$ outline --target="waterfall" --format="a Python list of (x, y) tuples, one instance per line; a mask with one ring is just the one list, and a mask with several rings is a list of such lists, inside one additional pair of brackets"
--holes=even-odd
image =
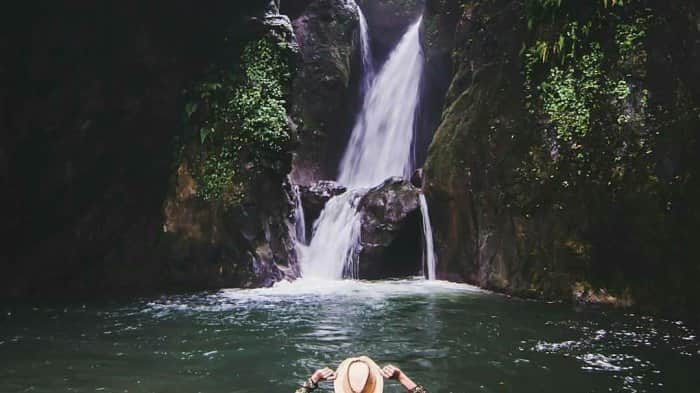
[(423, 65), (423, 55), (419, 37), (421, 18), (409, 28), (371, 85), (365, 96), (361, 112), (354, 127), (350, 141), (339, 168), (339, 182), (349, 188), (370, 187), (377, 185), (391, 176), (402, 176), (409, 179), (414, 165), (411, 152), (413, 137), (415, 116), (419, 98), (419, 88)]
[(389, 177), (396, 176), (410, 177), (414, 165), (411, 152), (414, 132), (414, 122), (419, 96), (419, 87), (423, 66), (423, 55), (419, 37), (421, 18), (410, 27), (376, 76), (370, 48), (369, 35), (365, 18), (360, 9), (361, 54), (363, 58), (363, 105), (352, 132), (351, 138), (340, 165), (338, 182), (348, 187), (348, 192), (330, 199), (314, 225), (312, 238), (308, 247), (302, 247), (301, 258), (301, 276), (329, 279), (358, 278), (357, 249), (360, 239), (360, 216), (357, 210), (358, 203), (368, 188), (378, 185)]
[(355, 206), (363, 194), (349, 191), (329, 200), (320, 216), (314, 224), (313, 237), (309, 246), (304, 250), (301, 267), (302, 277), (311, 277), (337, 279), (346, 278), (357, 278), (356, 270), (353, 266), (356, 259), (356, 247), (359, 242), (360, 218)]
[(375, 76), (375, 72), (374, 61), (372, 55), (370, 43), (369, 30), (367, 21), (362, 9), (358, 6), (360, 30), (360, 47), (363, 69), (363, 77), (361, 94), (364, 96), (370, 89)]
[(423, 261), (423, 265), (425, 269), (426, 275), (429, 280), (436, 280), (436, 257), (434, 247), (432, 228), (429, 213), (427, 201), (424, 194), (422, 192), (419, 196), (420, 206), (421, 211), (424, 236)]
[(293, 190), (295, 207), (294, 211), (295, 225), (295, 229), (297, 242), (301, 244), (307, 244), (306, 235), (305, 213), (304, 212), (301, 197), (301, 193), (298, 185), (294, 185)]

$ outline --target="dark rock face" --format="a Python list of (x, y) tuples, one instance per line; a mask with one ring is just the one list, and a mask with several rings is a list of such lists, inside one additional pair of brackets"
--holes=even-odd
[(307, 185), (322, 179), (335, 178), (337, 164), (351, 129), (358, 100), (358, 91), (353, 80), (358, 63), (359, 39), (359, 17), (355, 3), (342, 0), (315, 0), (306, 6), (301, 14), (293, 22), (295, 32), (302, 56), (301, 66), (293, 85), (292, 113), (299, 137), (299, 146), (295, 155), (292, 173), (292, 179), (296, 184)]
[[(244, 43), (269, 29), (264, 16), (276, 12), (277, 2), (260, 0), (247, 2), (223, 2), (204, 7), (177, 2), (170, 5), (96, 2), (39, 2), (16, 7), (13, 19), (0, 33), (0, 45), (6, 55), (0, 68), (0, 138), (1, 234), (7, 245), (0, 258), (3, 270), (0, 280), (0, 295), (29, 295), (152, 291), (229, 286), (265, 285), (289, 272), (274, 266), (288, 256), (288, 241), (281, 236), (289, 210), (281, 179), (269, 179), (272, 191), (259, 206), (246, 206), (241, 212), (226, 212), (188, 200), (188, 180), (174, 164), (175, 139), (183, 129), (183, 91), (217, 58), (231, 55), (224, 42)], [(176, 189), (180, 195), (165, 202)]]
[[(439, 24), (443, 16), (457, 14), (458, 2), (452, 1), (447, 3), (429, 2), (425, 28), (429, 30), (426, 53), (429, 59), (441, 59), (442, 53), (451, 51), (451, 45), (461, 46), (470, 38), (473, 43), (460, 52), (463, 57), (455, 59), (455, 73), (452, 87), (447, 93), (444, 119), (436, 132), (424, 170), (424, 184), (430, 204), (438, 257), (438, 277), (461, 280), (490, 288), (506, 290), (528, 286), (519, 274), (519, 262), (513, 222), (498, 198), (497, 184), (501, 168), (492, 168), (491, 157), (505, 155), (512, 144), (505, 139), (485, 146), (483, 139), (492, 121), (499, 124), (504, 135), (516, 126), (515, 121), (524, 119), (524, 113), (518, 111), (522, 99), (519, 76), (520, 64), (513, 61), (517, 56), (525, 26), (518, 21), (516, 2), (501, 1), (498, 5), (484, 6), (482, 12), (489, 14), (497, 9), (507, 10), (491, 21), (490, 29), (485, 30), (476, 16), (462, 17), (458, 28), (455, 22), (449, 29)], [(489, 147), (487, 155), (481, 154), (482, 149)], [(504, 107), (515, 111), (501, 111)]]
[(359, 257), (359, 276), (363, 279), (380, 279), (392, 277), (403, 277), (417, 275), (421, 268), (421, 240), (420, 213), (418, 197), (420, 191), (405, 180), (400, 178), (391, 178), (368, 192), (359, 200), (358, 211), (361, 216), (361, 233)]
[(411, 183), (414, 187), (418, 187), (418, 188), (422, 187), (423, 179), (423, 169), (421, 168), (417, 168), (413, 173), (411, 177)]
[(419, 106), (417, 111), (415, 152), (417, 165), (423, 165), (427, 157), (428, 148), (441, 121), (445, 97), (453, 75), (452, 53), (455, 43), (454, 27), (462, 15), (458, 12), (452, 12), (457, 6), (454, 1), (439, 2), (433, 1), (426, 1), (423, 23), (421, 27), (421, 40), (424, 52), (425, 63), (421, 82)]
[(163, 230), (165, 234), (161, 246), (169, 259), (170, 266), (180, 275), (183, 282), (199, 280), (202, 287), (212, 288), (229, 287), (252, 287), (269, 286), (282, 279), (293, 279), (299, 276), (298, 263), (296, 258), (295, 241), (291, 236), (293, 232), (292, 212), (293, 206), (291, 187), (280, 178), (261, 179), (247, 202), (231, 207), (219, 201), (203, 201), (197, 194), (197, 183), (188, 169), (188, 164), (185, 160), (178, 169), (175, 185), (165, 203)]
[[(651, 11), (633, 6), (602, 24), (626, 20), (626, 24), (609, 34), (594, 37), (605, 60), (599, 79), (608, 78), (630, 89), (624, 98), (589, 102), (592, 119), (581, 172), (590, 171), (590, 178), (562, 181), (564, 147), (553, 151), (549, 142), (558, 126), (537, 101), (525, 107), (533, 92), (525, 92), (527, 69), (522, 50), (530, 38), (547, 40), (551, 33), (545, 28), (529, 31), (522, 2), (502, 0), (469, 2), (428, 0), (424, 37), (427, 63), (446, 64), (448, 53), (453, 56), (452, 78), (446, 93), (444, 110), (425, 164), (423, 184), (430, 204), (438, 257), (438, 276), (525, 296), (571, 299), (573, 287), (609, 288), (611, 293), (633, 298), (638, 304), (676, 313), (697, 313), (700, 303), (693, 284), (700, 276), (696, 248), (688, 236), (698, 236), (700, 188), (696, 182), (698, 167), (698, 117), (699, 103), (697, 74), (700, 32), (697, 28), (698, 7), (649, 2)], [(626, 57), (613, 41), (614, 32), (634, 25), (636, 19), (623, 19), (637, 12), (663, 15), (664, 22), (640, 28), (648, 37)], [(612, 130), (631, 139), (628, 148), (644, 140), (649, 153), (630, 159), (624, 157), (630, 150), (614, 148), (616, 140), (594, 138), (611, 134)], [(668, 177), (670, 173), (689, 180), (681, 190), (670, 182), (656, 182), (656, 176)], [(536, 81), (547, 78), (552, 67), (563, 67), (552, 62), (529, 73)], [(658, 127), (673, 131), (660, 139), (646, 139)], [(524, 173), (543, 173), (559, 180), (557, 184), (541, 178), (530, 178)], [(621, 105), (623, 117), (612, 118), (608, 115)], [(674, 35), (686, 37), (683, 45), (670, 38)], [(648, 92), (651, 105), (647, 106), (640, 97)], [(610, 165), (610, 158), (618, 155), (620, 164)], [(605, 171), (609, 166), (613, 175), (607, 180)], [(647, 283), (654, 276), (654, 288)], [(635, 116), (645, 116), (640, 123)]]
[(286, 15), (293, 20), (301, 16), (309, 5), (316, 0), (285, 0), (281, 1), (280, 8), (280, 13)]
[[(298, 271), (291, 219), (293, 204), (290, 184), (285, 184), (285, 178), (291, 167), (291, 151), (283, 149), (268, 160), (274, 163), (237, 183), (234, 176), (225, 171), (208, 172), (215, 176), (231, 176), (224, 189), (231, 189), (238, 184), (244, 195), (238, 200), (225, 193), (205, 195), (203, 189), (211, 178), (197, 173), (195, 168), (208, 160), (216, 160), (223, 165), (253, 172), (254, 162), (222, 159), (218, 149), (227, 140), (211, 138), (207, 148), (199, 135), (194, 135), (183, 147), (175, 181), (164, 207), (164, 231), (168, 237), (167, 242), (176, 250), (171, 257), (180, 266), (196, 266), (202, 262), (201, 248), (208, 251), (205, 266), (218, 272), (210, 286), (215, 287), (227, 286), (246, 287), (269, 286), (283, 278), (292, 279), (298, 277)], [(273, 1), (264, 15), (253, 20), (257, 25), (253, 36), (254, 42), (271, 42), (276, 54), (285, 61), (282, 66), (291, 71), (297, 52), (296, 42), (290, 21), (285, 15), (274, 14), (276, 9)], [(264, 67), (263, 59), (257, 58), (245, 66), (256, 66), (271, 79), (277, 78), (281, 89), (289, 88), (280, 77)], [(241, 129), (220, 127), (218, 133), (240, 135)], [(241, 89), (254, 92), (249, 85), (241, 85)], [(281, 124), (285, 121), (283, 112), (279, 114)], [(291, 129), (281, 130), (291, 136)], [(264, 100), (259, 105), (269, 105)]]
[[(218, 287), (226, 286), (247, 287), (269, 286), (283, 278), (292, 279), (299, 276), (293, 234), (291, 186), (284, 181), (291, 164), (291, 152), (282, 152), (275, 158), (278, 171), (267, 171), (252, 178), (246, 194), (239, 203), (231, 203), (223, 195), (217, 198), (204, 198), (200, 190), (202, 186), (198, 181), (206, 181), (205, 177), (193, 176), (191, 168), (202, 154), (214, 154), (209, 150), (199, 148), (204, 142), (196, 135), (184, 148), (171, 192), (165, 202), (164, 213), (164, 232), (168, 237), (166, 242), (174, 251), (170, 257), (175, 265), (185, 268), (200, 265), (204, 254), (207, 268), (214, 271), (207, 286)], [(286, 48), (281, 57), (290, 61), (295, 58), (297, 46), (290, 21), (286, 16), (276, 14), (276, 5), (272, 1), (264, 15), (254, 19), (258, 23), (256, 39), (262, 38), (275, 43), (276, 47)], [(238, 132), (221, 128), (220, 132)], [(234, 161), (226, 165), (237, 165)]]
[(304, 212), (305, 220), (307, 227), (306, 229), (307, 239), (311, 237), (314, 222), (318, 219), (328, 200), (347, 191), (345, 187), (333, 181), (319, 181), (307, 186), (300, 186), (299, 190), (301, 194), (301, 199)]

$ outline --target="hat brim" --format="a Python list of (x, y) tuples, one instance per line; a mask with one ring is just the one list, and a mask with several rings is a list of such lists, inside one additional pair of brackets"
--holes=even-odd
[(369, 368), (370, 378), (374, 381), (374, 385), (372, 389), (364, 393), (383, 393), (383, 378), (380, 367), (370, 358), (366, 356), (359, 356), (361, 357), (350, 358), (346, 359), (341, 363), (336, 372), (336, 378), (334, 382), (334, 393), (353, 393), (348, 380), (348, 370), (351, 364), (357, 361), (360, 361), (366, 364)]

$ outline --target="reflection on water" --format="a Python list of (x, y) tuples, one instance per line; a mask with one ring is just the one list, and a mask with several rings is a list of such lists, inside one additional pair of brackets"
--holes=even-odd
[[(4, 307), (0, 323), (0, 392), (289, 392), (315, 368), (336, 365), (345, 357), (366, 352), (381, 363), (394, 362), (435, 392), (679, 392), (697, 392), (700, 385), (700, 347), (693, 331), (679, 322), (615, 312), (577, 312), (564, 305), (514, 300), (459, 284), (413, 280), (372, 283), (307, 281), (256, 290), (234, 290), (103, 304)], [(396, 386), (390, 385), (386, 392), (401, 392)]]

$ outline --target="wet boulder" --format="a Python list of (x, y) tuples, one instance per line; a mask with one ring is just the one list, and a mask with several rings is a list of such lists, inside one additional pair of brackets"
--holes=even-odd
[(403, 277), (416, 275), (420, 273), (421, 263), (421, 247), (422, 243), (419, 198), (420, 190), (404, 179), (396, 177), (387, 180), (382, 184), (372, 189), (363, 196), (358, 205), (358, 211), (361, 216), (361, 225), (360, 246), (358, 255), (359, 261), (359, 276), (363, 279), (381, 279), (393, 277)]
[(424, 169), (420, 168), (414, 171), (411, 177), (411, 184), (416, 187), (420, 188), (422, 187), (423, 175), (423, 170)]

